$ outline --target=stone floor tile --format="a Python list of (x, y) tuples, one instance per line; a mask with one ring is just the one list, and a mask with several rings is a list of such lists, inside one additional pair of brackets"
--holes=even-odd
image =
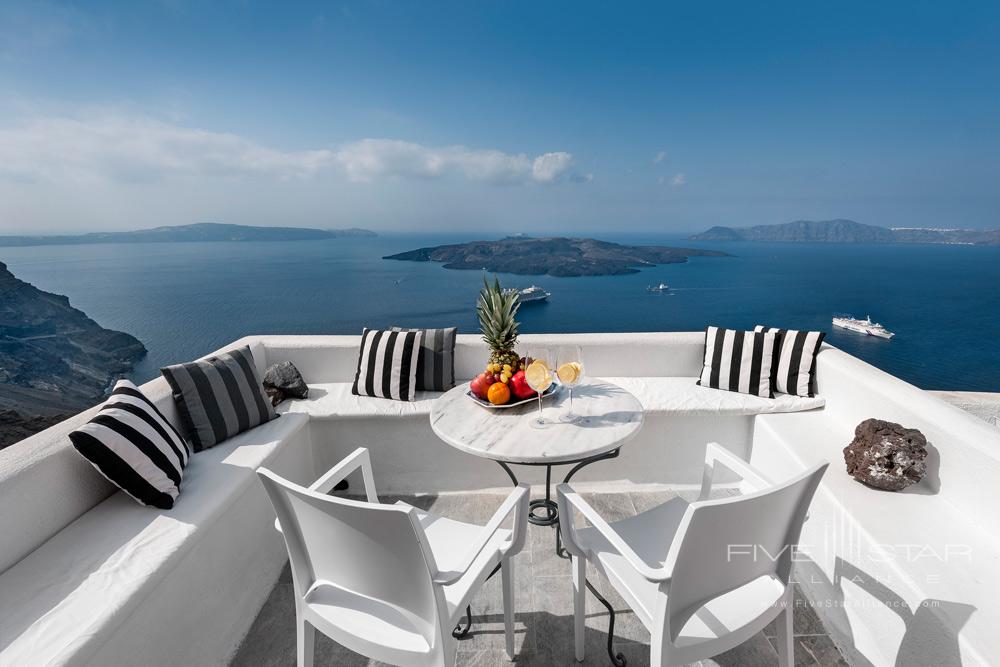
[(636, 510), (636, 514), (641, 513), (658, 506), (678, 496), (678, 493), (671, 491), (655, 491), (651, 492), (630, 492), (629, 496)]
[(759, 633), (747, 641), (733, 649), (717, 656), (708, 661), (704, 661), (707, 665), (713, 662), (720, 667), (774, 667), (777, 663), (778, 658), (777, 653), (773, 646), (762, 634)]

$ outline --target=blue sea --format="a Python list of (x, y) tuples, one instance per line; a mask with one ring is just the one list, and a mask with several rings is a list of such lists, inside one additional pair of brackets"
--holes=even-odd
[[(722, 250), (734, 255), (727, 258), (695, 258), (684, 264), (657, 266), (632, 275), (581, 278), (499, 275), (505, 285), (522, 287), (536, 283), (552, 293), (550, 302), (521, 308), (522, 332), (605, 332), (701, 330), (708, 324), (749, 328), (756, 324), (828, 331), (828, 342), (920, 387), (930, 389), (1000, 391), (1000, 247), (924, 245), (886, 245), (698, 243), (671, 236), (600, 236), (604, 239), (628, 243), (655, 243)], [(153, 378), (161, 365), (188, 360), (247, 334), (270, 333), (302, 334), (359, 333), (363, 327), (457, 325), (463, 333), (477, 331), (473, 304), (483, 279), (481, 272), (444, 270), (439, 264), (382, 260), (385, 255), (430, 245), (471, 240), (460, 235), (387, 235), (374, 238), (348, 238), (309, 242), (145, 244), (0, 248), (0, 257), (18, 277), (48, 291), (67, 295), (72, 303), (105, 327), (129, 332), (144, 342), (150, 352), (133, 373), (138, 382)], [(871, 317), (898, 334), (891, 342), (831, 329), (831, 316), (843, 313)], [(673, 288), (666, 294), (651, 294), (645, 287), (665, 281)]]

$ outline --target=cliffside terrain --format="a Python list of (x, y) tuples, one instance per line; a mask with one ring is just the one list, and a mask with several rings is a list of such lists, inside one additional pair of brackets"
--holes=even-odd
[(17, 278), (0, 262), (0, 447), (6, 446), (48, 425), (62, 415), (75, 413), (100, 401), (115, 380), (129, 372), (146, 351), (142, 343), (129, 334), (105, 329), (70, 304), (67, 297), (45, 292)]

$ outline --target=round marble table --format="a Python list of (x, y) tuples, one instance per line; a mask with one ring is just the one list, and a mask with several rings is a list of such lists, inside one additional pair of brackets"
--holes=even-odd
[(553, 465), (574, 465), (565, 477), (565, 483), (581, 468), (593, 462), (617, 457), (621, 446), (637, 434), (643, 423), (643, 410), (637, 398), (617, 385), (599, 379), (588, 379), (573, 389), (573, 410), (578, 419), (568, 424), (556, 421), (568, 408), (569, 392), (565, 387), (543, 401), (544, 416), (553, 422), (544, 428), (533, 428), (529, 422), (538, 412), (537, 400), (507, 409), (488, 409), (467, 398), (468, 383), (463, 383), (443, 394), (432, 406), (430, 420), (433, 431), (448, 444), (464, 452), (495, 461), (505, 470), (515, 485), (519, 482), (509, 464), (546, 466), (546, 483), (545, 498), (532, 501), (529, 521), (538, 525), (552, 525), (558, 522), (557, 505), (551, 496), (551, 473)]

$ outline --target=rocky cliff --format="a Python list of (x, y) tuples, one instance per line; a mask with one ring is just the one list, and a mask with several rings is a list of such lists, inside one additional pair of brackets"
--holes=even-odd
[(128, 373), (146, 351), (142, 343), (129, 334), (105, 329), (70, 304), (67, 297), (45, 292), (17, 278), (0, 262), (0, 448), (43, 428), (60, 415), (73, 413), (99, 402), (116, 379)]

